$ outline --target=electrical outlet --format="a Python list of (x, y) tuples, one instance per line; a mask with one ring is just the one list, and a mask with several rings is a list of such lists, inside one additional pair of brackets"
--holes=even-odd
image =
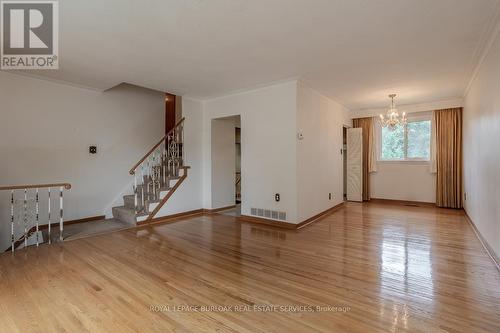
[(281, 194), (277, 193), (275, 195), (275, 201), (278, 202), (280, 201), (280, 195)]
[(332, 193), (329, 193), (329, 200), (332, 200)]
[(89, 153), (92, 154), (97, 154), (97, 146), (90, 146), (89, 149)]

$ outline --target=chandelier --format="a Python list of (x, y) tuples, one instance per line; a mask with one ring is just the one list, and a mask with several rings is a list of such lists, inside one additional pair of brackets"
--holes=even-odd
[(399, 125), (403, 125), (407, 124), (406, 112), (403, 112), (401, 118), (400, 116), (397, 109), (396, 110), (394, 99), (396, 96), (396, 94), (390, 94), (389, 97), (391, 99), (391, 103), (390, 107), (386, 113), (386, 115), (380, 114), (380, 122), (383, 127), (388, 127), (388, 129), (393, 130)]

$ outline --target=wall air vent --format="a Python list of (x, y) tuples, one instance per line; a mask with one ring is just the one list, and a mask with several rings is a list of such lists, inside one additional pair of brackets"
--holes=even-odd
[(250, 211), (252, 216), (255, 216), (278, 220), (286, 221), (286, 212), (273, 211), (273, 210), (258, 208), (251, 208)]

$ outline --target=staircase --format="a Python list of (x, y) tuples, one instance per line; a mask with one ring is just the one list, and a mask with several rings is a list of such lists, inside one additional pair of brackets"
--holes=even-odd
[(174, 127), (171, 131), (167, 134), (137, 163), (131, 168), (130, 173), (134, 178), (133, 193), (123, 196), (123, 205), (112, 208), (113, 217), (119, 220), (132, 225), (148, 223), (154, 219), (160, 210), (177, 189), (187, 177), (189, 166), (184, 166), (184, 133), (183, 129), (185, 118), (182, 118)]
[[(112, 208), (114, 220), (102, 220), (88, 223), (108, 223), (107, 230), (126, 228), (126, 225), (133, 225), (149, 223), (157, 216), (160, 210), (188, 176), (189, 166), (184, 165), (185, 156), (184, 147), (184, 118), (175, 125), (175, 127), (167, 134), (137, 163), (131, 168), (130, 173), (134, 178), (134, 183), (131, 194), (123, 196), (123, 205)], [(63, 192), (72, 188), (70, 183), (54, 183), (50, 184), (8, 186), (0, 187), (0, 192), (5, 191), (9, 192), (10, 207), (11, 245), (7, 250), (13, 252), (17, 249), (26, 248), (30, 246), (63, 241), (66, 237), (64, 233), (63, 200)], [(104, 229), (99, 225), (99, 230)]]

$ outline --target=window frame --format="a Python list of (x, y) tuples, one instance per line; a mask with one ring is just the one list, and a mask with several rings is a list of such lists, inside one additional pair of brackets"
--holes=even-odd
[[(400, 162), (405, 163), (414, 162), (418, 162), (429, 163), (431, 158), (430, 156), (431, 152), (432, 138), (432, 128), (434, 125), (432, 119), (432, 113), (424, 113), (426, 114), (412, 115), (407, 115), (407, 123), (404, 127), (404, 159), (382, 159), (382, 152), (383, 146), (382, 127), (379, 121), (377, 123), (378, 148), (377, 161), (380, 162), (396, 163)], [(430, 131), (431, 139), (429, 145), (429, 158), (408, 158), (408, 132), (407, 125), (412, 122), (418, 122), (420, 121), (430, 121)]]

